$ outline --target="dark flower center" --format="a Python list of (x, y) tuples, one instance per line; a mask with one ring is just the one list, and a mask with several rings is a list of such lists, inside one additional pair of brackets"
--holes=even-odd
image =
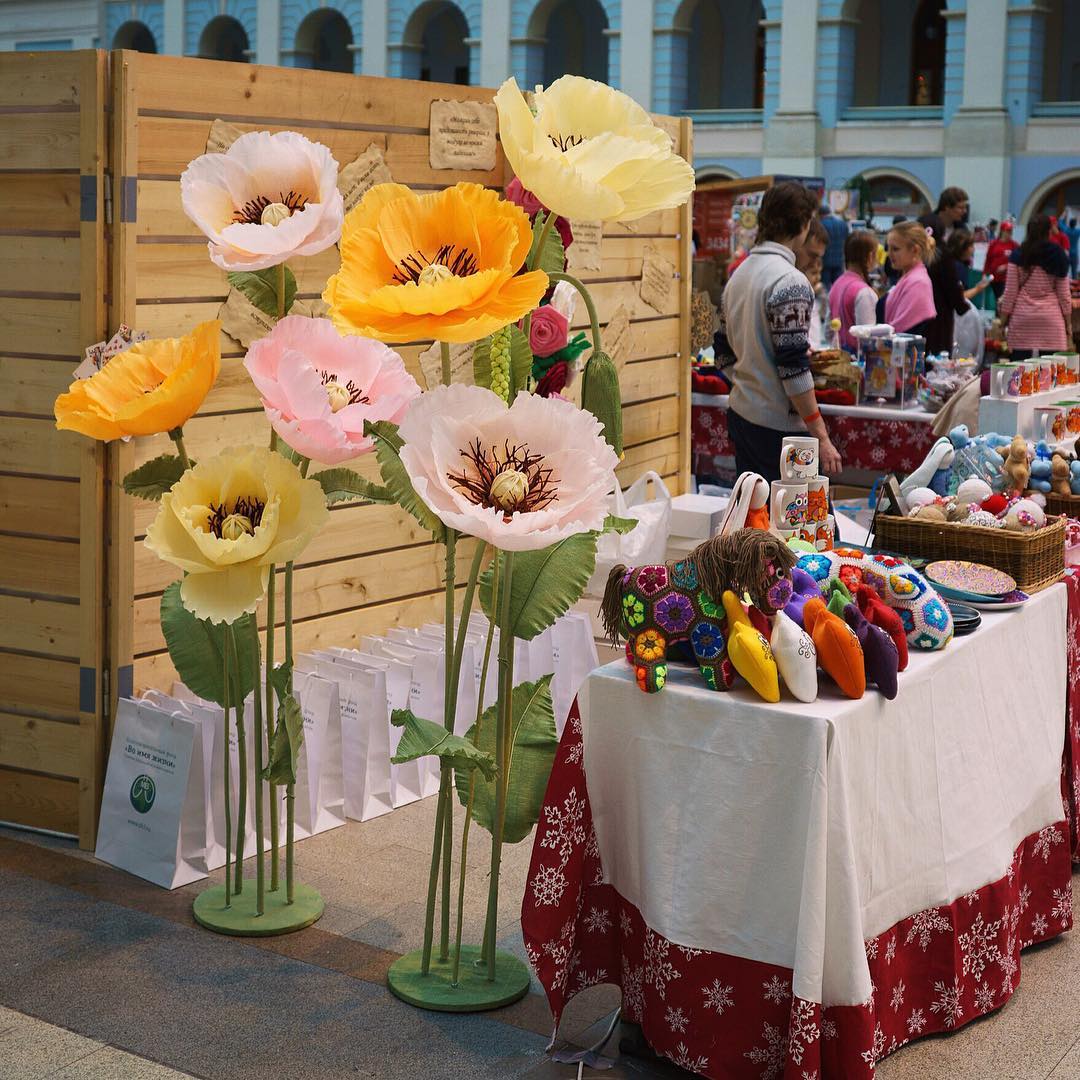
[(277, 200), (265, 195), (260, 195), (246, 203), (233, 213), (233, 223), (242, 223), (261, 224), (263, 211), (273, 203), (277, 202), (288, 208), (291, 214), (303, 209), (309, 201), (307, 197), (291, 190), (287, 193), (280, 193)]
[(575, 134), (563, 135), (557, 135), (549, 134), (549, 137), (555, 147), (564, 153), (570, 148), (582, 144), (585, 140), (584, 136)]
[(365, 404), (372, 404), (363, 389), (358, 387), (352, 380), (342, 382), (336, 373), (320, 369), (319, 373), (323, 387), (332, 384), (344, 388), (348, 395), (348, 405), (360, 403)]
[(511, 444), (507, 441), (501, 449), (495, 446), (485, 449), (478, 438), (460, 453), (467, 465), (460, 473), (447, 473), (448, 479), (474, 504), (503, 511), (505, 523), (510, 521), (514, 513), (534, 512), (545, 508), (558, 499), (557, 480), (552, 469), (544, 465), (544, 455), (531, 453), (526, 445)]
[(422, 252), (416, 252), (407, 256), (399, 262), (391, 280), (398, 284), (405, 284), (409, 282), (419, 282), (424, 271), (429, 266), (444, 266), (453, 276), (466, 277), (476, 273), (478, 269), (478, 259), (468, 250), (451, 244), (447, 244), (440, 247), (430, 261)]
[(207, 523), (207, 530), (219, 538), (236, 539), (236, 535), (223, 537), (223, 528), (228, 521), (243, 526), (242, 531), (250, 534), (259, 526), (266, 504), (255, 497), (241, 496), (234, 504), (231, 511), (225, 501), (219, 505), (210, 504), (210, 517)]

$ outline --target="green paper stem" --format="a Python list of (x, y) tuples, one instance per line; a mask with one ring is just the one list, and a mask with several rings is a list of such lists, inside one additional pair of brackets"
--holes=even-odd
[(286, 293), (285, 278), (285, 274), (286, 266), (284, 262), (278, 265), (277, 304), (277, 316), (280, 320), (285, 314), (285, 297)]
[[(453, 733), (456, 707), (456, 685), (453, 666), (451, 662), (454, 642), (454, 589), (456, 570), (456, 553), (457, 531), (448, 527), (446, 534), (445, 648), (444, 715), (444, 728)], [(444, 821), (442, 883), (439, 960), (446, 961), (449, 954), (449, 939), (453, 833), (453, 771), (445, 761), (441, 766), (440, 788), (446, 787), (446, 808)], [(448, 373), (449, 350), (444, 344), (444, 379)]]
[(224, 785), (225, 843), (226, 850), (225, 871), (225, 908), (231, 907), (231, 857), (232, 853), (231, 834), (232, 823), (231, 818), (231, 756), (228, 752), (229, 736), (228, 728), (231, 703), (230, 667), (231, 663), (231, 630), (227, 629), (223, 641), (223, 699), (225, 760), (224, 765)]
[[(496, 746), (498, 770), (496, 781), (496, 822), (504, 820), (507, 789), (507, 745), (512, 725), (512, 694), (513, 686), (514, 638), (511, 613), (512, 578), (514, 553), (506, 550), (503, 554), (503, 575), (501, 605), (499, 662), (501, 679)], [(499, 881), (502, 844), (501, 828), (496, 827), (492, 832), (492, 848), (486, 933), (488, 980), (494, 982), (496, 975), (496, 943)]]
[(550, 272), (547, 277), (554, 281), (565, 281), (572, 285), (583, 298), (590, 318), (593, 347), (593, 354), (601, 352), (601, 338), (597, 311), (593, 299), (584, 284), (577, 278), (565, 272)]
[[(264, 834), (263, 805), (262, 798), (263, 747), (264, 733), (262, 699), (257, 687), (253, 695), (254, 705), (255, 783), (254, 811), (256, 838), (256, 915), (263, 915), (265, 908), (265, 864), (263, 848)], [(253, 628), (251, 638), (254, 662), (254, 671), (258, 673), (260, 661), (258, 631)]]
[[(539, 240), (534, 249), (534, 258), (528, 261), (527, 269), (531, 271), (536, 269), (536, 264), (541, 259), (547, 238), (556, 218), (557, 214), (553, 210), (548, 212), (540, 231)], [(532, 312), (530, 311), (525, 315), (522, 325), (522, 331), (526, 339), (529, 339)]]
[(445, 341), (440, 341), (441, 369), (442, 379), (443, 385), (451, 385), (452, 377), (450, 347), (449, 343)]
[(445, 784), (441, 783), (438, 797), (434, 838), (430, 870), (425, 919), (425, 931), (421, 965), (422, 974), (427, 975), (430, 968), (434, 929), (434, 915), (442, 847), (446, 808), (449, 792), (445, 788)]
[[(459, 877), (458, 912), (456, 932), (453, 970), (451, 984), (457, 987), (459, 980), (462, 942), (464, 897), (469, 832), (472, 820), (476, 781), (475, 770), (470, 777), (469, 793), (462, 835)], [(494, 621), (489, 620), (483, 660), (475, 721), (475, 737), (478, 744), (481, 732), (484, 708), (483, 693), (486, 685), (495, 627)], [(492, 586), (493, 606), (497, 605), (499, 592), (498, 561), (497, 556), (493, 566), (493, 581)], [(459, 639), (463, 641), (465, 622)]]
[[(243, 866), (245, 855), (246, 811), (247, 787), (247, 759), (246, 736), (244, 721), (244, 704), (242, 699), (234, 704), (237, 736), (238, 782), (238, 807), (236, 837), (236, 857), (233, 893), (239, 896), (243, 890)], [(238, 647), (233, 629), (230, 625), (226, 636), (231, 639), (231, 654), (239, 659)]]
[(184, 443), (182, 427), (178, 427), (169, 431), (169, 436), (176, 446), (178, 455), (185, 471), (191, 467), (191, 463)]
[[(272, 754), (271, 739), (275, 712), (272, 676), (275, 654), (276, 588), (276, 565), (270, 565), (269, 588), (267, 594), (267, 614), (265, 660), (265, 714), (267, 718), (265, 750), (268, 762)], [(279, 888), (279, 814), (275, 813), (277, 802), (277, 785), (269, 784), (271, 855), (270, 888), (272, 892)]]

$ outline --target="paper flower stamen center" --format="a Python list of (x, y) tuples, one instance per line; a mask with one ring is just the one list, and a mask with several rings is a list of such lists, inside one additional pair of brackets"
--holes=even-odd
[(473, 504), (502, 511), (507, 523), (514, 513), (534, 512), (544, 509), (558, 498), (557, 481), (552, 468), (545, 465), (544, 455), (531, 453), (527, 445), (511, 444), (507, 441), (501, 449), (495, 446), (485, 449), (478, 438), (460, 452), (466, 463), (461, 473), (447, 473), (448, 478)]
[(206, 525), (207, 531), (221, 539), (235, 541), (246, 535), (252, 535), (261, 522), (266, 503), (255, 497), (241, 496), (230, 510), (225, 502), (219, 505), (210, 504), (210, 515)]
[(438, 249), (433, 258), (429, 259), (423, 253), (418, 251), (403, 258), (398, 264), (392, 279), (396, 284), (406, 284), (410, 282), (426, 284), (446, 280), (451, 276), (466, 277), (476, 273), (478, 269), (478, 259), (468, 250), (451, 244), (445, 244)]
[(582, 144), (585, 140), (585, 136), (574, 134), (561, 135), (553, 134), (549, 134), (549, 138), (555, 147), (562, 152), (564, 152), (573, 147)]
[[(308, 197), (290, 189), (289, 193), (280, 193), (277, 200), (265, 195), (258, 195), (236, 210), (233, 215), (233, 223), (266, 224), (276, 225), (291, 215), (305, 208), (309, 201)], [(271, 207), (275, 207), (270, 216), (276, 220), (264, 221), (263, 215)], [(287, 212), (284, 216), (280, 216), (279, 206)]]
[(326, 391), (332, 412), (336, 413), (346, 406), (356, 404), (371, 404), (370, 400), (363, 390), (351, 380), (341, 381), (339, 375), (328, 371), (319, 371), (320, 377)]

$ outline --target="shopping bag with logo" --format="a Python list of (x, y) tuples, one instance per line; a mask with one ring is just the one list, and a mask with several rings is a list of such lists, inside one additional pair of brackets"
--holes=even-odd
[(205, 850), (199, 852), (199, 864), (183, 855), (199, 848), (200, 837), (205, 847), (206, 823), (203, 796), (203, 759), (197, 722), (176, 712), (171, 713), (150, 704), (122, 698), (118, 704), (101, 808), (95, 857), (170, 890), (204, 877)]
[[(454, 733), (463, 737), (475, 721), (476, 716), (478, 684), (481, 672), (483, 643), (475, 636), (467, 633), (463, 644), (459, 683), (456, 704)], [(442, 627), (431, 629), (425, 627), (421, 632), (420, 636), (441, 649), (445, 648)], [(477, 649), (478, 645), (480, 650), (480, 664), (477, 660)]]
[[(638, 566), (664, 563), (668, 543), (671, 512), (671, 496), (664, 482), (655, 471), (650, 470), (641, 475), (624, 493), (617, 482), (611, 501), (611, 513), (617, 517), (636, 519), (637, 525), (625, 534), (610, 532), (603, 535), (597, 541), (596, 569), (585, 591), (590, 595), (603, 595), (609, 572), (614, 565)], [(651, 480), (654, 486), (652, 500), (648, 496), (648, 486)]]
[(315, 673), (298, 671), (294, 675), (294, 693), (301, 708), (304, 721), (304, 737), (300, 748), (295, 789), (295, 834), (299, 837), (311, 835), (345, 824), (341, 737), (341, 714), (338, 684)]

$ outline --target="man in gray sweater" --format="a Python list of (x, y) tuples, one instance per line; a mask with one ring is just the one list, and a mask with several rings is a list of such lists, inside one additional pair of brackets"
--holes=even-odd
[(798, 183), (786, 182), (774, 186), (765, 193), (759, 212), (757, 243), (729, 280), (722, 295), (714, 347), (717, 362), (732, 384), (728, 414), (729, 432), (734, 443), (737, 472), (754, 471), (769, 480), (779, 479), (780, 446), (785, 435), (811, 435), (819, 440), (819, 467), (824, 474), (836, 474), (842, 469), (841, 457), (831, 442), (816, 401), (809, 360), (808, 329), (814, 294), (805, 276), (795, 268), (795, 253), (801, 248), (818, 205), (814, 194)]

